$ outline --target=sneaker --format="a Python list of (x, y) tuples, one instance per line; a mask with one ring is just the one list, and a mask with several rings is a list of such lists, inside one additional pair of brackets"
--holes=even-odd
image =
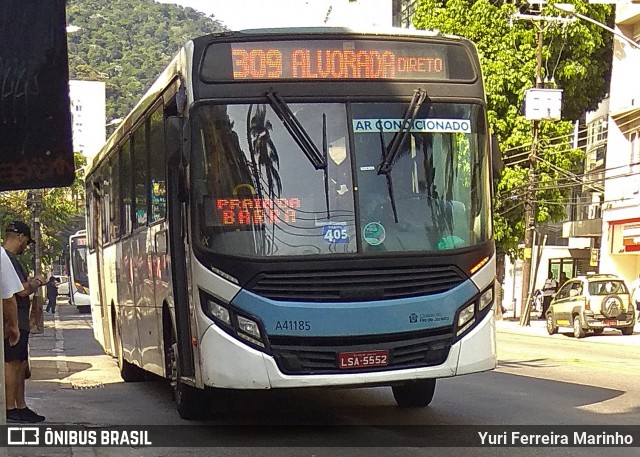
[(29, 408), (25, 406), (25, 408), (14, 410), (19, 413), (21, 417), (23, 422), (32, 423), (36, 423), (41, 422), (45, 420), (45, 416), (39, 415)]
[(7, 423), (16, 423), (23, 422), (22, 417), (22, 416), (19, 411), (21, 411), (16, 409), (12, 409), (10, 410), (6, 410), (6, 419)]

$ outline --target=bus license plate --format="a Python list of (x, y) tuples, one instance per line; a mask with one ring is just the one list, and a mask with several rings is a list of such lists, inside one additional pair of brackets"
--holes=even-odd
[(348, 369), (387, 366), (389, 362), (389, 350), (376, 350), (374, 351), (342, 352), (338, 354), (338, 367), (341, 369)]

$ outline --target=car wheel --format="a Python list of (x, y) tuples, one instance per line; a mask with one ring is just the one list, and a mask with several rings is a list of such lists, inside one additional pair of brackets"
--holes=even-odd
[(575, 315), (573, 321), (573, 329), (574, 337), (577, 338), (581, 338), (585, 337), (585, 332), (583, 328), (582, 329), (581, 321), (579, 315)]
[(623, 335), (633, 335), (634, 328), (633, 324), (632, 326), (625, 327), (620, 329)]
[(552, 313), (548, 313), (546, 317), (546, 327), (549, 335), (552, 335), (557, 333), (559, 328), (555, 325), (554, 320)]

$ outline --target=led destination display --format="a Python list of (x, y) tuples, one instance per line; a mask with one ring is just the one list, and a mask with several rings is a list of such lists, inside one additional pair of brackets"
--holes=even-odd
[[(359, 40), (299, 40), (292, 41), (243, 42), (211, 45), (207, 51), (202, 69), (202, 76), (207, 81), (296, 80), (438, 80), (452, 79), (454, 73), (455, 79), (474, 80), (475, 72), (463, 46), (428, 43)], [(221, 61), (228, 60), (230, 52), (231, 68), (219, 65)]]

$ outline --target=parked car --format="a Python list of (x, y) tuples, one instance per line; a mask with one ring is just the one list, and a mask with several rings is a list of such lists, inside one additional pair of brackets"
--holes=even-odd
[(57, 276), (58, 282), (59, 280), (59, 284), (57, 287), (58, 291), (58, 295), (64, 295), (69, 296), (70, 292), (69, 287), (70, 287), (69, 283), (69, 279), (68, 276), (60, 275), (62, 276)]
[(547, 330), (550, 335), (555, 334), (559, 327), (572, 327), (575, 338), (583, 338), (589, 330), (596, 334), (601, 334), (605, 328), (613, 328), (621, 330), (623, 335), (632, 335), (636, 320), (634, 308), (632, 304), (629, 291), (623, 280), (615, 275), (594, 274), (574, 278), (563, 284), (554, 297), (545, 316)]

